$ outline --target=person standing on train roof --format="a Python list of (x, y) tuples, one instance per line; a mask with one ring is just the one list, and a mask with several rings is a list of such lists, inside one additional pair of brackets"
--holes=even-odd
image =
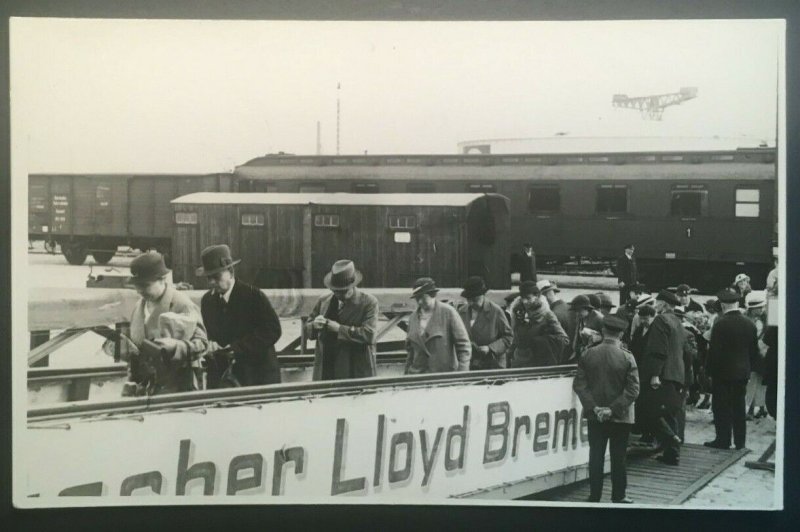
[(466, 303), (462, 303), (456, 307), (471, 341), (472, 352), (470, 366), (471, 370), (506, 368), (508, 366), (506, 354), (513, 340), (513, 332), (503, 310), (497, 305), (487, 299), (485, 295), (488, 290), (482, 277), (474, 276), (468, 279), (464, 286), (461, 296), (466, 299)]
[(197, 277), (207, 277), (209, 289), (201, 300), (201, 309), (211, 342), (208, 364), (208, 387), (249, 386), (281, 383), (280, 367), (274, 346), (281, 336), (282, 332), (280, 321), (268, 298), (261, 290), (236, 278), (234, 267), (242, 261), (232, 259), (230, 248), (226, 244), (208, 246), (201, 253), (201, 266), (196, 271)]
[(708, 373), (712, 380), (712, 409), (716, 434), (714, 440), (703, 443), (706, 447), (728, 449), (731, 444), (731, 433), (733, 433), (733, 442), (737, 449), (744, 449), (746, 441), (746, 407), (745, 403), (746, 389), (752, 366), (759, 356), (758, 338), (756, 326), (739, 309), (739, 294), (731, 289), (725, 289), (716, 294), (723, 311), (712, 327), (708, 358)]
[(636, 261), (634, 256), (635, 248), (634, 244), (630, 243), (625, 246), (623, 255), (617, 260), (616, 267), (616, 274), (618, 279), (618, 283), (620, 295), (620, 306), (624, 305), (632, 296), (632, 292), (638, 280), (638, 273)]
[[(130, 354), (128, 362), (128, 380), (137, 386), (132, 395), (170, 393), (196, 390), (200, 388), (195, 369), (199, 369), (200, 358), (206, 351), (209, 344), (205, 328), (198, 309), (192, 301), (168, 282), (170, 270), (166, 268), (163, 256), (156, 252), (150, 252), (137, 256), (130, 264), (131, 277), (129, 281), (141, 298), (133, 310), (130, 323), (130, 338), (138, 350)], [(171, 313), (176, 317), (183, 316), (191, 322), (191, 333), (185, 334), (189, 338), (164, 337), (160, 318)], [(153, 343), (167, 358), (158, 362), (157, 367), (166, 374), (159, 375), (151, 371), (152, 366), (141, 356), (146, 343)]]
[(558, 365), (562, 363), (565, 349), (569, 342), (569, 338), (553, 312), (544, 308), (539, 297), (540, 293), (534, 281), (526, 281), (519, 286), (520, 303), (515, 309), (514, 324), (513, 328), (514, 334), (512, 362), (512, 367), (537, 367)]
[(686, 378), (685, 357), (684, 352), (686, 345), (685, 337), (687, 333), (683, 327), (680, 320), (673, 312), (678, 303), (677, 295), (667, 290), (662, 290), (657, 297), (657, 315), (650, 327), (640, 370), (643, 384), (642, 399), (648, 412), (645, 426), (649, 426), (659, 442), (664, 453), (656, 458), (663, 463), (675, 466), (679, 464), (681, 442), (678, 435), (679, 411), (684, 400), (683, 393)]
[(437, 300), (436, 295), (439, 290), (432, 278), (424, 277), (416, 280), (413, 286), (411, 298), (417, 302), (417, 308), (409, 318), (406, 346), (408, 354), (405, 373), (410, 374), (469, 371), (472, 351), (469, 335), (456, 309)]
[(581, 402), (584, 415), (588, 420), (590, 502), (599, 502), (602, 495), (606, 446), (610, 447), (612, 491), (611, 502), (629, 504), (633, 502), (627, 495), (626, 455), (629, 436), (634, 419), (634, 403), (638, 396), (640, 387), (637, 365), (632, 354), (621, 346), (620, 337), (628, 325), (620, 316), (608, 315), (603, 318), (602, 331), (603, 339), (601, 343), (588, 349), (579, 359), (576, 376), (573, 382), (573, 389)]
[(322, 281), (331, 292), (321, 297), (315, 305), (305, 325), (306, 334), (310, 338), (316, 340), (313, 380), (329, 380), (372, 377), (377, 374), (376, 359), (376, 339), (379, 310), (378, 300), (373, 296), (357, 289), (363, 277), (351, 260), (344, 259), (335, 262)]
[(555, 283), (548, 280), (542, 280), (537, 282), (537, 287), (540, 291), (540, 295), (546, 299), (550, 309), (556, 316), (563, 329), (567, 330), (569, 319), (569, 306), (558, 295), (560, 291)]

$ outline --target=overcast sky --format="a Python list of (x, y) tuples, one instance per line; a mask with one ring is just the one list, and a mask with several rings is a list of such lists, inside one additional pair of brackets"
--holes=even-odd
[[(783, 27), (774, 21), (556, 22), (298, 22), (12, 19), (11, 32), (12, 157), (30, 172), (223, 172), (254, 157), (272, 152), (316, 154), (316, 123), (321, 122), (323, 154), (335, 154), (337, 83), (341, 83), (341, 154), (416, 153), (455, 153), (459, 141), (489, 138), (550, 137), (560, 131), (575, 136), (743, 137), (775, 141), (777, 55)], [(612, 94), (644, 95), (677, 92), (682, 86), (698, 86), (698, 98), (667, 109), (662, 122), (644, 121), (636, 111), (611, 108)]]

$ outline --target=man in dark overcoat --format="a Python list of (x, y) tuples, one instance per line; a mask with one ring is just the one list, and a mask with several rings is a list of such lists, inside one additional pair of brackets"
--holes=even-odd
[(684, 399), (683, 392), (686, 377), (684, 359), (684, 350), (686, 346), (686, 332), (680, 320), (673, 312), (678, 303), (677, 295), (667, 290), (662, 290), (657, 297), (657, 315), (649, 329), (640, 371), (642, 382), (642, 409), (646, 411), (645, 427), (649, 426), (664, 452), (656, 459), (668, 465), (679, 465), (680, 444), (678, 420), (679, 412)]
[(746, 416), (745, 395), (752, 364), (759, 356), (758, 338), (756, 326), (738, 310), (740, 295), (732, 289), (725, 289), (718, 293), (717, 297), (722, 307), (722, 314), (712, 326), (707, 365), (707, 370), (712, 380), (712, 408), (716, 434), (715, 439), (704, 444), (708, 447), (726, 449), (730, 448), (732, 431), (734, 444), (738, 450), (745, 448), (746, 432)]
[(274, 346), (282, 334), (280, 321), (267, 297), (257, 288), (235, 278), (234, 267), (241, 260), (233, 260), (228, 245), (213, 245), (204, 249), (201, 254), (202, 266), (195, 271), (198, 277), (207, 277), (210, 290), (201, 298), (201, 312), (211, 342), (208, 368), (208, 387), (213, 388), (233, 385), (250, 386), (281, 383), (281, 376), (279, 364)]
[(361, 291), (357, 287), (364, 277), (351, 260), (344, 259), (335, 262), (322, 281), (332, 291), (321, 297), (315, 305), (305, 325), (306, 334), (312, 339), (316, 340), (313, 380), (330, 380), (373, 377), (377, 374), (376, 359), (376, 339), (379, 308), (377, 299), (371, 295)]
[(520, 283), (527, 281), (537, 282), (537, 275), (536, 256), (531, 243), (524, 243), (522, 253), (515, 253), (512, 258), (511, 270), (520, 273)]
[(602, 494), (604, 465), (606, 446), (610, 443), (612, 490), (612, 503), (633, 503), (626, 495), (627, 480), (626, 475), (626, 454), (629, 435), (634, 419), (633, 405), (639, 393), (639, 380), (637, 366), (632, 354), (621, 346), (620, 337), (629, 324), (621, 317), (610, 315), (603, 318), (602, 334), (603, 338), (601, 343), (586, 350), (579, 360), (573, 387), (583, 406), (583, 415), (588, 419), (588, 436), (590, 448), (589, 466), (590, 502), (599, 502)]
[(542, 280), (537, 282), (537, 287), (540, 291), (540, 294), (546, 298), (550, 309), (556, 316), (562, 327), (566, 331), (569, 325), (569, 307), (567, 303), (561, 299), (558, 295), (560, 291), (555, 283), (548, 280)]
[(617, 260), (616, 267), (616, 274), (618, 279), (618, 283), (620, 295), (620, 301), (619, 306), (623, 306), (630, 298), (638, 279), (638, 274), (636, 260), (634, 256), (635, 247), (632, 243), (625, 246), (623, 255)]
[(541, 301), (539, 291), (535, 283), (530, 280), (520, 284), (519, 291), (521, 303), (514, 308), (513, 326), (514, 338), (511, 349), (513, 353), (511, 367), (532, 367), (553, 366), (562, 363), (564, 350), (569, 342), (569, 338), (552, 312), (544, 307)]
[(472, 347), (472, 356), (470, 363), (470, 370), (507, 368), (507, 352), (513, 341), (513, 333), (508, 320), (500, 307), (487, 299), (485, 295), (488, 290), (482, 277), (475, 276), (468, 279), (461, 294), (467, 301), (456, 308), (468, 333)]

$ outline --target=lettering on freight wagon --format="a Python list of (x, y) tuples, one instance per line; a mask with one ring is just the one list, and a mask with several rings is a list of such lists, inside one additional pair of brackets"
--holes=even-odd
[[(385, 481), (391, 486), (402, 487), (417, 482), (424, 488), (429, 486), (437, 470), (448, 476), (453, 472), (464, 470), (467, 459), (467, 445), (470, 429), (470, 407), (464, 405), (460, 421), (448, 427), (441, 426), (431, 430), (403, 431), (388, 435), (386, 415), (380, 414), (377, 419), (374, 465), (371, 482), (373, 488)], [(530, 415), (515, 416), (508, 400), (487, 404), (482, 463), (483, 468), (496, 466), (508, 458), (515, 460), (524, 452), (532, 453), (535, 457), (572, 450), (588, 445), (587, 423), (575, 408), (536, 413), (532, 424)], [(174, 488), (175, 495), (250, 495), (266, 493), (267, 461), (261, 453), (251, 453), (234, 456), (227, 466), (226, 482), (222, 484), (223, 465), (208, 461), (199, 461), (194, 442), (189, 438), (179, 442)], [(331, 495), (366, 493), (371, 486), (366, 475), (347, 478), (344, 466), (360, 457), (348, 455), (348, 422), (346, 418), (337, 418), (333, 443)], [(302, 484), (307, 471), (306, 448), (299, 446), (274, 451), (271, 494), (278, 497), (286, 492), (287, 478), (293, 478), (294, 484)], [(157, 471), (146, 471), (126, 477), (121, 483), (118, 493), (122, 496), (147, 493), (160, 494), (170, 491), (167, 473)], [(60, 491), (59, 496), (101, 496), (111, 494), (105, 482), (98, 481), (69, 487)], [(291, 466), (294, 471), (293, 477), (287, 471)], [(418, 474), (421, 462), (422, 476)]]

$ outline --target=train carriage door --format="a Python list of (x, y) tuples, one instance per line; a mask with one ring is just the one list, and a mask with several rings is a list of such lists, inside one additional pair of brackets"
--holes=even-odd
[(94, 234), (98, 235), (107, 234), (112, 230), (114, 221), (113, 218), (113, 198), (112, 183), (108, 180), (96, 180), (92, 183), (93, 193), (93, 207), (94, 215), (91, 220), (91, 224)]
[(355, 229), (352, 225), (350, 217), (344, 214), (350, 212), (341, 206), (313, 205), (311, 209), (311, 240), (310, 244), (311, 260), (311, 288), (322, 288), (325, 274), (329, 272), (333, 263), (340, 259), (350, 259), (355, 261), (358, 268), (362, 268), (353, 254), (355, 250), (353, 244), (353, 233)]
[(386, 235), (386, 250), (384, 256), (384, 266), (376, 275), (381, 275), (380, 285), (394, 287), (410, 287), (416, 278), (428, 274), (428, 258), (422, 251), (422, 237), (418, 210), (410, 207), (402, 206), (391, 206), (381, 210), (381, 225), (378, 229), (378, 235)]
[(703, 230), (706, 226), (701, 219), (708, 216), (708, 191), (705, 184), (674, 184), (670, 192), (670, 216), (673, 221), (673, 234), (667, 240), (672, 243), (678, 258), (693, 259), (702, 259), (707, 252), (706, 245), (712, 235), (704, 234)]
[(49, 182), (47, 177), (42, 177), (34, 176), (29, 178), (29, 234), (39, 234), (48, 235), (52, 228), (50, 203)]
[(430, 276), (441, 286), (460, 286), (464, 279), (467, 267), (466, 252), (466, 232), (465, 223), (466, 209), (462, 206), (438, 206), (419, 209), (420, 218), (417, 222), (419, 230), (418, 235), (418, 242), (414, 261), (418, 272), (416, 277), (425, 276)]
[(201, 245), (198, 228), (198, 205), (180, 205), (175, 208), (172, 218), (173, 235), (172, 258), (173, 279), (177, 282), (184, 281), (191, 283), (196, 288), (202, 288), (206, 286), (206, 280), (195, 276), (195, 270), (200, 263), (200, 255)]

